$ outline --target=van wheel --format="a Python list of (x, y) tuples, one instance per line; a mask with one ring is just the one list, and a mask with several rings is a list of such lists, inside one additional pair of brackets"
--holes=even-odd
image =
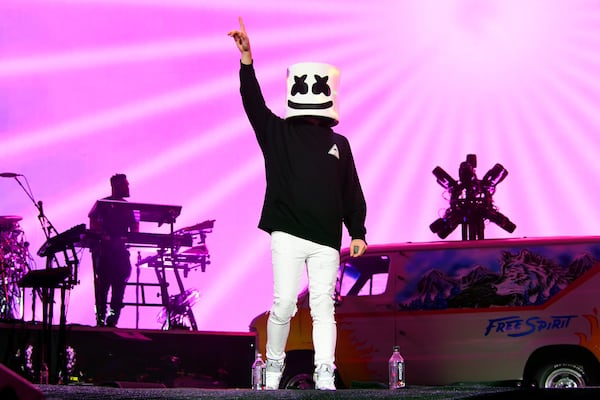
[(288, 375), (282, 377), (282, 385), (284, 389), (310, 390), (315, 388), (315, 384), (313, 379), (313, 375), (305, 372), (301, 372), (293, 373), (293, 372)]
[(539, 388), (581, 388), (586, 387), (586, 382), (587, 378), (584, 366), (572, 363), (558, 363), (554, 364), (548, 364), (539, 369), (534, 378)]
[(315, 388), (315, 383), (313, 379), (314, 365), (312, 353), (306, 352), (291, 352), (286, 358), (286, 364), (283, 373), (280, 385), (280, 388), (289, 389), (311, 390)]

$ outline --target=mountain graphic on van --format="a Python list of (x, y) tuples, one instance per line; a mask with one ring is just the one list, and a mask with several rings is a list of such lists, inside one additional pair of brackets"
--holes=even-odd
[[(496, 266), (496, 270), (480, 264), (465, 267), (465, 260), (461, 260), (454, 255), (445, 259), (452, 260), (453, 265), (445, 265), (445, 269), (435, 267), (422, 275), (412, 293), (407, 296), (406, 292), (398, 293), (397, 302), (402, 310), (441, 310), (451, 308), (484, 308), (500, 306), (521, 306), (542, 304), (565, 288), (597, 264), (598, 260), (586, 252), (571, 261), (561, 259), (560, 255), (547, 256), (536, 253), (528, 249), (520, 249), (516, 252), (502, 251), (490, 266)], [(443, 269), (455, 272), (452, 274), (446, 273)]]

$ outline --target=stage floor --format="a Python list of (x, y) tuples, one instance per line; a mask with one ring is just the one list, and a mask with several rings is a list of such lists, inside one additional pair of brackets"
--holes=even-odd
[(295, 400), (312, 399), (367, 399), (374, 400), (383, 399), (456, 400), (460, 399), (503, 400), (581, 399), (600, 399), (600, 388), (537, 390), (478, 386), (420, 387), (408, 387), (395, 391), (384, 389), (344, 389), (333, 392), (310, 390), (253, 391), (249, 389), (204, 389), (182, 388), (160, 389), (125, 388), (70, 386), (61, 386), (41, 385), (40, 389), (47, 400), (77, 400), (81, 399), (110, 400), (140, 399), (149, 400), (166, 400), (219, 399), (223, 400), (256, 399), (278, 400), (283, 399)]

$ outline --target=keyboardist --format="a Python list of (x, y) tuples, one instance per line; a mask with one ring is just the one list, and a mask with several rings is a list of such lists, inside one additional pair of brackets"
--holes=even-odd
[[(127, 281), (131, 273), (130, 254), (125, 242), (125, 237), (128, 232), (139, 232), (139, 222), (132, 211), (117, 207), (108, 207), (101, 210), (94, 209), (89, 213), (90, 223), (90, 230), (98, 240), (90, 244), (94, 271), (95, 300), (96, 310), (96, 321), (98, 326), (116, 326), (123, 306), (123, 299)], [(129, 196), (129, 183), (125, 174), (116, 174), (110, 178), (112, 193), (106, 200), (123, 201)], [(109, 315), (106, 315), (109, 289), (111, 294)]]

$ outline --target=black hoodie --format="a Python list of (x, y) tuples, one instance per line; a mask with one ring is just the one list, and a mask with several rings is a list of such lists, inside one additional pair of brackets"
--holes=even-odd
[(343, 136), (336, 133), (329, 127), (320, 125), (303, 118), (283, 119), (273, 114), (266, 105), (252, 65), (240, 64), (240, 90), (245, 111), (254, 130), (265, 161), (266, 190), (262, 212), (258, 227), (267, 232), (280, 231), (339, 250), (341, 245), (342, 223), (346, 226), (352, 239), (365, 239), (366, 205), (348, 140)]

